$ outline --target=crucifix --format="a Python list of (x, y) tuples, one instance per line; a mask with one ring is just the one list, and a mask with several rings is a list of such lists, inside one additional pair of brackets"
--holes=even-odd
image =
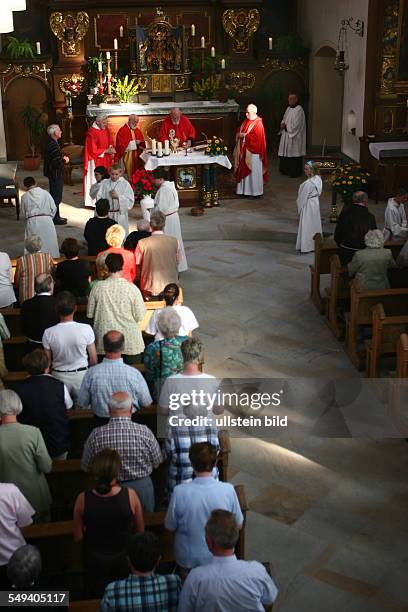
[(42, 73), (43, 71), (44, 75), (43, 78), (46, 82), (47, 80), (47, 75), (50, 71), (50, 69), (46, 67), (46, 64), (44, 63), (42, 68), (39, 68), (39, 72)]

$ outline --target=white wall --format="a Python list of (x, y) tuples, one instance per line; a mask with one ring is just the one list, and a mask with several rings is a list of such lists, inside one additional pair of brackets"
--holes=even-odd
[[(311, 72), (310, 77), (311, 81), (309, 90), (313, 92), (313, 56), (322, 46), (326, 45), (336, 48), (341, 20), (353, 17), (355, 21), (359, 19), (364, 21), (367, 26), (369, 0), (298, 0), (298, 30), (311, 52), (310, 60)], [(344, 82), (342, 141), (342, 151), (354, 160), (359, 161), (360, 151), (359, 137), (363, 135), (363, 122), (365, 79), (366, 49), (366, 33), (363, 39), (348, 28), (347, 36), (348, 44), (348, 61), (350, 68), (345, 73)], [(356, 135), (348, 134), (347, 129), (347, 116), (350, 109), (356, 113)], [(309, 117), (313, 117), (313, 101), (311, 98), (309, 112)], [(319, 120), (315, 116), (314, 121)]]

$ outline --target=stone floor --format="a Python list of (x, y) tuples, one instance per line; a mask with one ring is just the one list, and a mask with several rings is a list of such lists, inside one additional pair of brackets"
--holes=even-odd
[[(232, 438), (231, 477), (234, 484), (244, 484), (250, 508), (247, 525), (246, 558), (272, 562), (280, 594), (274, 608), (275, 612), (378, 612), (388, 610), (408, 610), (408, 489), (406, 483), (408, 464), (408, 446), (404, 440), (375, 440), (344, 437), (322, 437), (290, 427), (271, 440), (250, 431), (245, 438)], [(189, 267), (181, 279), (186, 302), (194, 311), (200, 323), (199, 335), (205, 342), (207, 371), (220, 377), (281, 378), (349, 379), (358, 376), (345, 354), (341, 343), (336, 341), (308, 298), (310, 255), (298, 256), (295, 251), (297, 219), (295, 201), (299, 180), (280, 178), (274, 170), (263, 200), (226, 200), (219, 209), (208, 210), (202, 218), (191, 217), (187, 208), (180, 214)], [(77, 181), (74, 187), (66, 188), (62, 214), (69, 218), (69, 226), (57, 228), (60, 239), (70, 235), (80, 237), (84, 223), (92, 213), (81, 208), (80, 185)], [(14, 257), (22, 252), (23, 222), (17, 223), (12, 210), (1, 210), (1, 248)], [(330, 192), (326, 186), (322, 202), (322, 213), (325, 231), (332, 232), (334, 227), (329, 224)], [(382, 225), (384, 203), (369, 205)], [(141, 214), (136, 206), (131, 213), (131, 227)]]

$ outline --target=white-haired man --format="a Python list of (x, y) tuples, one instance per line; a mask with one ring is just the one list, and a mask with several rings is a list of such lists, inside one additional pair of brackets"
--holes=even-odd
[(90, 188), (96, 181), (94, 174), (95, 167), (104, 166), (108, 172), (112, 163), (112, 157), (115, 153), (115, 149), (113, 145), (113, 141), (107, 126), (107, 115), (99, 115), (88, 131), (85, 138), (84, 165), (84, 190), (85, 206), (95, 208), (95, 201), (90, 195)]
[(169, 114), (163, 121), (160, 127), (159, 134), (159, 140), (163, 142), (167, 140), (179, 139), (180, 144), (187, 142), (189, 147), (191, 146), (196, 136), (196, 131), (189, 119), (184, 115), (182, 113), (179, 107), (174, 107)]
[(262, 120), (257, 114), (257, 107), (253, 104), (249, 104), (246, 110), (246, 118), (241, 125), (236, 134), (236, 146), (234, 150), (234, 164), (235, 176), (237, 183), (237, 188), (236, 193), (239, 195), (257, 197), (263, 195), (264, 184), (268, 181), (268, 166), (266, 148), (266, 141), (264, 128)]
[(116, 154), (115, 158), (117, 163), (121, 163), (129, 181), (140, 163), (139, 158), (142, 151), (145, 147), (145, 141), (142, 132), (138, 126), (139, 118), (136, 114), (130, 114), (127, 123), (122, 126), (118, 131), (116, 137)]
[(23, 182), (26, 192), (21, 199), (21, 211), (22, 217), (26, 219), (25, 235), (25, 239), (35, 236), (40, 236), (42, 244), (42, 252), (47, 253), (56, 258), (60, 256), (57, 234), (54, 223), (59, 224), (58, 217), (55, 221), (55, 218), (58, 214), (56, 205), (50, 193), (39, 187), (33, 177), (26, 177)]
[(303, 162), (303, 157), (306, 152), (306, 122), (304, 110), (299, 103), (298, 96), (291, 92), (288, 97), (288, 106), (285, 112), (280, 126), (281, 134), (279, 149), (278, 153), (280, 161), (280, 173), (293, 178), (302, 176)]
[(49, 181), (49, 190), (56, 207), (56, 213), (54, 217), (54, 223), (57, 225), (63, 225), (67, 223), (67, 219), (60, 217), (59, 206), (62, 200), (63, 190), (64, 164), (69, 162), (69, 158), (63, 155), (58, 142), (62, 136), (62, 132), (58, 124), (50, 124), (47, 129), (47, 137), (43, 155), (44, 163), (43, 172)]

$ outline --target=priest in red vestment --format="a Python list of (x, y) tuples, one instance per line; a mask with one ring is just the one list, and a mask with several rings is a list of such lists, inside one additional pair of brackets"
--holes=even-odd
[(196, 132), (193, 126), (187, 117), (181, 113), (179, 108), (175, 107), (161, 124), (158, 137), (159, 141), (163, 142), (166, 140), (179, 139), (180, 144), (187, 142), (190, 147), (195, 139)]
[(265, 132), (262, 120), (257, 114), (257, 107), (251, 103), (247, 108), (246, 113), (246, 118), (237, 132), (236, 137), (237, 144), (234, 150), (234, 162), (235, 176), (237, 183), (237, 194), (247, 196), (253, 196), (258, 197), (263, 195), (263, 189), (264, 185), (268, 180), (268, 169)]
[(129, 180), (131, 178), (135, 170), (143, 164), (139, 158), (142, 151), (146, 146), (142, 132), (138, 126), (139, 118), (136, 114), (130, 114), (127, 123), (120, 128), (116, 136), (116, 154), (115, 158), (116, 162), (121, 164)]
[(96, 181), (94, 174), (95, 167), (102, 166), (108, 171), (113, 162), (112, 156), (115, 154), (115, 150), (112, 138), (107, 127), (107, 115), (100, 115), (95, 121), (89, 129), (86, 135), (85, 141), (84, 160), (84, 188), (85, 206), (95, 207), (95, 201), (90, 195), (90, 188)]

